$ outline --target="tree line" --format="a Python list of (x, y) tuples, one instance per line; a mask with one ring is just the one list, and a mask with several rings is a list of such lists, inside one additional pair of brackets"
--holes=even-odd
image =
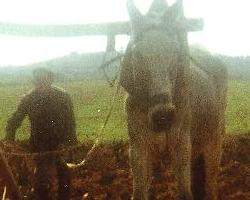
[[(99, 68), (103, 61), (105, 54), (104, 52), (81, 54), (75, 52), (66, 56), (38, 63), (33, 64), (26, 66), (8, 66), (0, 68), (0, 84), (18, 84), (21, 82), (28, 82), (31, 76), (32, 70), (39, 67), (45, 67), (50, 69), (55, 72), (57, 81), (70, 81), (93, 80), (104, 80), (105, 78), (102, 71)], [(229, 78), (233, 80), (250, 80), (250, 56), (236, 56), (214, 55), (221, 59), (226, 65), (228, 69), (229, 74)], [(110, 66), (106, 69), (108, 75), (112, 79), (115, 75), (119, 69), (119, 63), (114, 63), (114, 65)]]

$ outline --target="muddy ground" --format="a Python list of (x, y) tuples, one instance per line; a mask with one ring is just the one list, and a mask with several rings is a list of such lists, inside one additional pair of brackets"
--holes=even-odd
[[(122, 142), (118, 143), (100, 145), (93, 154), (88, 165), (82, 168), (71, 170), (72, 186), (72, 199), (105, 200), (126, 200), (130, 198), (132, 190), (132, 179), (129, 167), (128, 156), (128, 144)], [(224, 200), (250, 200), (250, 132), (245, 132), (247, 133), (231, 136), (226, 136), (223, 147), (224, 151), (222, 157), (221, 170), (219, 178), (219, 199)], [(175, 199), (176, 189), (175, 179), (173, 177), (169, 162), (166, 156), (160, 156), (158, 160), (154, 172), (152, 192), (155, 198), (161, 200), (166, 199), (170, 200)], [(24, 199), (31, 199), (32, 185), (34, 182), (34, 162), (29, 156), (23, 157), (19, 157), (15, 155), (7, 155), (8, 161), (15, 176)], [(82, 159), (93, 144), (88, 143), (64, 156), (70, 158), (75, 161)], [(5, 152), (22, 153), (28, 152), (24, 142), (9, 146), (1, 145)], [(55, 197), (56, 183), (56, 175), (49, 167), (52, 179), (51, 195)], [(0, 192), (3, 192), (4, 180), (0, 178)]]

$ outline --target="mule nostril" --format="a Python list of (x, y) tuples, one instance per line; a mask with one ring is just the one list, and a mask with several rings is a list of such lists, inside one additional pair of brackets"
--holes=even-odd
[(153, 115), (152, 117), (153, 121), (154, 122), (160, 124), (166, 123), (169, 122), (169, 123), (172, 122), (173, 116), (173, 114), (171, 113), (165, 112), (167, 113), (162, 114), (158, 114), (158, 113)]

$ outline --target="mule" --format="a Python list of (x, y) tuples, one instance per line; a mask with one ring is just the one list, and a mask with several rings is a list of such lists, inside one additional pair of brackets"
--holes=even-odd
[(129, 138), (130, 163), (133, 177), (133, 200), (146, 200), (150, 197), (149, 192), (152, 180), (152, 163), (156, 155), (164, 151), (168, 151), (177, 183), (177, 198), (184, 200), (199, 200), (203, 199), (212, 200), (217, 200), (217, 176), (219, 171), (222, 141), (225, 130), (225, 124), (224, 115), (226, 106), (227, 72), (225, 65), (218, 59), (207, 52), (189, 47), (187, 40), (187, 32), (185, 28), (186, 19), (183, 14), (183, 9), (181, 0), (170, 6), (163, 0), (155, 0), (146, 15), (141, 15), (132, 0), (128, 0), (128, 11), (132, 28), (132, 36), (125, 53), (119, 82), (128, 94), (126, 101), (127, 122)]

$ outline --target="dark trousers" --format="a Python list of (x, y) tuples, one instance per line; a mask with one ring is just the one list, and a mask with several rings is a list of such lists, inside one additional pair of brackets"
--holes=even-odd
[(50, 194), (49, 174), (48, 171), (51, 165), (56, 167), (58, 182), (58, 186), (57, 199), (60, 200), (69, 200), (70, 198), (70, 178), (69, 171), (67, 167), (66, 162), (59, 156), (55, 156), (52, 158), (40, 158), (35, 160), (36, 164), (35, 177), (34, 194), (34, 198), (32, 199), (39, 200), (48, 200), (53, 199)]

